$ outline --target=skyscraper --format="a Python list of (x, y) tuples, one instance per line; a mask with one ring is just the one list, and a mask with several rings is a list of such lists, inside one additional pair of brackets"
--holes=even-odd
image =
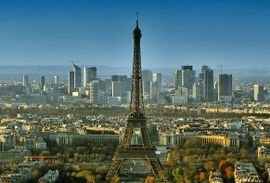
[(90, 82), (89, 73), (89, 67), (85, 66), (84, 68), (83, 66), (83, 87), (86, 87), (89, 82)]
[(175, 75), (175, 88), (182, 87), (189, 88), (187, 89), (192, 90), (193, 85), (195, 81), (195, 71), (193, 70), (193, 66), (189, 65), (183, 65), (182, 67), (181, 65), (181, 70), (176, 70)]
[(74, 88), (78, 88), (81, 87), (81, 68), (74, 64), (73, 65), (74, 79)]
[(150, 98), (152, 102), (157, 102), (158, 100), (158, 98), (160, 90), (160, 83), (157, 81), (152, 81), (150, 84)]
[(161, 89), (162, 81), (162, 74), (160, 73), (153, 73), (152, 76), (152, 82), (157, 82), (158, 87), (159, 91)]
[(74, 71), (70, 71), (68, 74), (68, 94), (71, 95), (72, 95), (72, 93), (74, 90)]
[(153, 73), (151, 70), (142, 70), (142, 80), (145, 81), (143, 80), (152, 81)]
[(98, 104), (99, 102), (99, 82), (98, 80), (94, 80), (90, 82), (90, 103), (93, 104)]
[(59, 85), (59, 83), (60, 77), (58, 75), (54, 75), (53, 78), (53, 84), (58, 85)]
[(200, 78), (202, 81), (202, 92), (203, 100), (206, 102), (213, 102), (214, 100), (214, 83), (213, 70), (208, 67), (209, 66), (203, 65), (201, 69), (201, 78)]
[(218, 79), (218, 101), (229, 102), (233, 101), (232, 100), (232, 75), (230, 74), (219, 74)]
[(28, 75), (23, 75), (23, 86), (26, 87), (29, 85), (29, 80)]
[(43, 90), (44, 92), (45, 88), (45, 76), (41, 76), (41, 90)]
[(161, 73), (153, 73), (152, 76), (152, 80), (150, 84), (150, 100), (153, 102), (158, 102), (159, 95), (161, 88), (162, 81), (162, 77)]
[(122, 82), (120, 81), (112, 81), (112, 97), (121, 97), (122, 95)]
[(194, 83), (192, 91), (192, 97), (195, 102), (199, 102), (204, 101), (203, 92), (203, 83), (202, 79), (198, 78), (200, 79)]
[(264, 100), (264, 87), (261, 85), (255, 84), (254, 87), (254, 100), (259, 102)]
[(90, 81), (98, 79), (97, 78), (97, 68), (95, 67), (91, 67), (90, 70), (89, 75)]
[(127, 75), (112, 75), (112, 97), (121, 97), (121, 101), (124, 102), (126, 102), (127, 98), (127, 91), (129, 90), (130, 86), (128, 86), (129, 82), (128, 81)]
[(86, 66), (83, 68), (83, 87), (86, 87), (88, 83), (92, 81), (97, 79), (97, 71), (96, 67), (92, 67), (90, 68)]
[(150, 84), (152, 80), (153, 74), (154, 73), (150, 70), (142, 70), (142, 81), (143, 89), (144, 97), (147, 97), (145, 98), (149, 97), (150, 93)]

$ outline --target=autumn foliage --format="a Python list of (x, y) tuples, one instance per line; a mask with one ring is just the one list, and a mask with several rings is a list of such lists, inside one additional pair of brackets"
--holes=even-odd
[(147, 176), (146, 181), (145, 179), (145, 183), (154, 183), (154, 177), (152, 176)]
[(199, 176), (199, 180), (202, 181), (204, 181), (206, 178), (206, 173), (204, 172), (200, 172)]

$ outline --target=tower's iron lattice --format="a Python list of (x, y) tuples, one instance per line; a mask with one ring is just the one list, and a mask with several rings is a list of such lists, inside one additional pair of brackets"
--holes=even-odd
[[(140, 44), (140, 40), (142, 35), (138, 25), (138, 19), (136, 22), (136, 27), (133, 32), (134, 44), (133, 66), (132, 77), (132, 89), (130, 107), (130, 111), (128, 115), (127, 124), (122, 144), (119, 146), (114, 155), (113, 162), (107, 174), (106, 179), (109, 183), (116, 176), (120, 177), (120, 169), (123, 168), (124, 162), (129, 161), (143, 161), (147, 164), (149, 169), (151, 173), (146, 173), (142, 175), (146, 177), (148, 175), (154, 176), (159, 181), (161, 171), (163, 170), (162, 166), (155, 152), (155, 147), (153, 146), (149, 137), (144, 109), (143, 97), (142, 82), (141, 61)], [(139, 129), (141, 134), (141, 141), (142, 141), (140, 145), (137, 144), (135, 145), (131, 143), (133, 134), (135, 129)], [(139, 175), (134, 174), (134, 178), (138, 178)]]

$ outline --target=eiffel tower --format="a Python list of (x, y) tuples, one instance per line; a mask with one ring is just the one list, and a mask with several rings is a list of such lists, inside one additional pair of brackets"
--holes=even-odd
[[(139, 161), (143, 161), (149, 171), (139, 174), (133, 173), (135, 172), (130, 172), (131, 176), (129, 174), (130, 179), (133, 180), (137, 179), (141, 176), (140, 180), (144, 179), (149, 175), (153, 176), (156, 180), (160, 179), (160, 174), (163, 168), (155, 152), (155, 147), (153, 146), (149, 137), (146, 121), (143, 99), (142, 80), (141, 63), (140, 44), (140, 40), (142, 35), (138, 25), (138, 18), (137, 16), (136, 26), (133, 32), (134, 44), (133, 64), (132, 79), (132, 89), (130, 106), (130, 110), (128, 115), (127, 124), (122, 144), (119, 146), (114, 155), (113, 162), (107, 174), (106, 178), (107, 182), (113, 181), (112, 180), (115, 175), (121, 178), (122, 170), (125, 166), (125, 162), (129, 161), (134, 162)], [(133, 144), (132, 139), (134, 132), (139, 129), (141, 137), (141, 144)]]

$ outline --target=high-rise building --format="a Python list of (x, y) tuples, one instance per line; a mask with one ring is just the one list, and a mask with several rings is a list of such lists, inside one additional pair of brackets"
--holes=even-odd
[(230, 74), (219, 74), (218, 79), (218, 101), (229, 102), (233, 101), (232, 100), (232, 75)]
[(78, 88), (81, 87), (81, 68), (74, 64), (73, 65), (74, 79), (74, 88)]
[(127, 102), (127, 94), (128, 88), (129, 88), (131, 87), (127, 85), (129, 84), (128, 81), (127, 75), (121, 75), (120, 78), (120, 80), (122, 84), (122, 89), (121, 93), (122, 93), (121, 97), (121, 101), (123, 102)]
[(264, 87), (261, 85), (255, 84), (254, 87), (254, 100), (259, 102), (264, 100)]
[(160, 82), (156, 81), (152, 81), (150, 84), (150, 100), (153, 102), (158, 102), (159, 95), (160, 89)]
[(122, 95), (122, 82), (120, 81), (112, 81), (112, 97), (121, 97)]
[(162, 77), (161, 73), (153, 73), (152, 76), (152, 81), (150, 83), (150, 100), (153, 102), (158, 102), (159, 95), (161, 88), (162, 81)]
[(158, 82), (156, 83), (158, 86), (159, 91), (161, 89), (162, 81), (162, 74), (160, 73), (153, 73), (152, 77), (152, 81), (154, 82)]
[(124, 102), (126, 102), (127, 98), (127, 93), (128, 89), (130, 92), (130, 83), (126, 75), (112, 75), (112, 80), (111, 78), (112, 84), (112, 97), (121, 97), (121, 101)]
[(208, 67), (209, 66), (204, 65), (203, 67), (202, 65), (201, 72), (202, 72), (200, 76), (202, 81), (202, 91), (203, 101), (208, 102), (213, 102), (214, 100), (214, 81), (213, 70)]
[(150, 93), (150, 84), (152, 80), (153, 74), (154, 73), (150, 70), (142, 70), (142, 81), (143, 89), (144, 97), (149, 97)]
[(131, 86), (132, 81), (131, 78), (127, 78), (127, 81), (126, 90), (130, 92), (131, 90), (131, 88), (132, 84)]
[(45, 76), (41, 76), (41, 90), (43, 90), (44, 92), (45, 88)]
[(29, 80), (28, 75), (23, 75), (23, 86), (26, 87), (29, 85)]
[(144, 97), (145, 101), (147, 99), (149, 99), (150, 95), (150, 87), (151, 81), (145, 80), (146, 81), (142, 81), (142, 84), (143, 88), (142, 86), (143, 90)]
[(199, 102), (203, 101), (203, 81), (200, 79), (194, 83), (192, 91), (192, 97), (195, 102)]
[(74, 71), (70, 71), (68, 74), (68, 94), (71, 95), (72, 95), (72, 93), (74, 90)]
[(142, 80), (152, 81), (153, 73), (151, 70), (142, 70)]
[(53, 78), (53, 84), (58, 85), (59, 85), (59, 83), (60, 77), (58, 75), (54, 75)]
[(181, 66), (181, 70), (176, 70), (175, 75), (175, 88), (182, 87), (189, 88), (187, 89), (192, 90), (193, 85), (195, 81), (195, 71), (193, 70), (193, 66), (189, 65), (183, 65), (185, 66)]
[(89, 67), (85, 66), (84, 68), (83, 66), (83, 87), (86, 87), (87, 85), (90, 81), (89, 74), (89, 69), (90, 71)]
[(99, 102), (99, 82), (98, 80), (94, 80), (90, 82), (90, 103), (93, 104), (98, 104)]
[(86, 66), (83, 68), (83, 87), (86, 87), (87, 84), (92, 81), (97, 79), (97, 71), (96, 67), (92, 67), (90, 68)]
[(89, 75), (90, 81), (98, 79), (97, 78), (97, 68), (95, 67), (91, 67), (90, 70)]
[(120, 75), (112, 75), (111, 79), (112, 83), (114, 81), (120, 81)]

